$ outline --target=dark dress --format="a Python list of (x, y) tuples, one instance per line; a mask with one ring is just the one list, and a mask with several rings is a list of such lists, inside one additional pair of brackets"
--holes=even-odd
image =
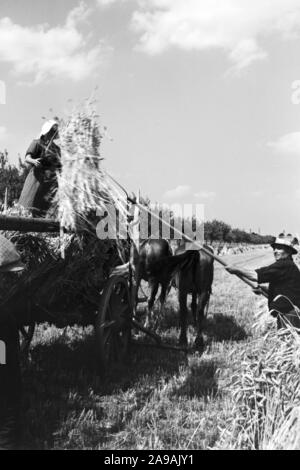
[(19, 205), (31, 210), (35, 216), (44, 216), (49, 209), (57, 188), (57, 177), (56, 175), (61, 166), (60, 157), (60, 148), (53, 142), (48, 146), (41, 137), (40, 138), (32, 142), (25, 155), (29, 155), (34, 159), (41, 159), (41, 166), (39, 167), (32, 166), (25, 181), (19, 201)]

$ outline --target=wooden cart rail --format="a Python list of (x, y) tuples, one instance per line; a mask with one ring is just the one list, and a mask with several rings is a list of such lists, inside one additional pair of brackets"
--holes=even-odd
[(0, 230), (14, 231), (25, 232), (30, 232), (59, 233), (60, 229), (60, 225), (58, 221), (50, 219), (40, 218), (33, 218), (16, 216), (6, 215), (0, 215)]

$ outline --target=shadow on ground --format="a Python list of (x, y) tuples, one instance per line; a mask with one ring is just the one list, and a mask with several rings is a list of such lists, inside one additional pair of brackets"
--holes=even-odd
[(205, 328), (204, 332), (207, 337), (209, 342), (214, 341), (242, 341), (246, 339), (248, 335), (243, 327), (238, 324), (233, 316), (225, 315), (221, 313), (214, 313), (207, 318), (205, 322)]
[[(153, 391), (163, 376), (169, 379), (179, 372), (180, 363), (186, 362), (186, 354), (179, 352), (168, 351), (132, 344), (129, 360), (110, 368), (105, 376), (98, 374), (95, 353), (95, 341), (93, 333), (82, 337), (66, 341), (64, 337), (54, 339), (45, 344), (38, 344), (31, 350), (31, 360), (23, 368), (23, 405), (24, 427), (22, 448), (29, 449), (77, 448), (94, 448), (100, 444), (104, 446), (114, 433), (119, 432), (125, 424), (123, 417), (116, 415), (118, 408), (118, 401), (114, 402), (114, 396), (118, 396), (121, 390), (127, 402), (126, 393), (134, 393), (137, 401), (144, 401)], [(86, 443), (82, 442), (83, 436), (86, 436)], [(109, 414), (113, 414), (113, 419), (108, 419)], [(83, 414), (88, 412), (88, 418)]]
[(190, 366), (190, 373), (183, 385), (176, 392), (176, 396), (182, 396), (192, 398), (194, 397), (199, 398), (203, 398), (212, 397), (216, 395), (218, 390), (218, 384), (217, 380), (216, 373), (218, 367), (218, 363), (212, 360), (202, 360), (201, 363), (195, 364)]
[[(210, 313), (206, 320), (205, 319), (204, 333), (209, 343), (213, 341), (219, 342), (226, 341), (244, 341), (248, 336), (246, 330), (238, 324), (234, 316), (221, 313)], [(179, 336), (179, 312), (171, 306), (166, 306), (164, 316), (161, 318), (158, 317), (158, 309), (153, 310), (158, 327), (158, 333), (172, 328), (178, 330), (178, 338)], [(139, 313), (139, 320), (142, 325), (146, 318), (146, 309), (141, 309)], [(188, 313), (187, 324), (193, 326), (196, 336), (196, 330), (193, 321), (190, 309), (188, 309)]]
[[(179, 307), (176, 302), (173, 306), (171, 303), (167, 303), (164, 308), (164, 312), (162, 316), (160, 316), (159, 311), (159, 304), (157, 301), (154, 305), (153, 320), (157, 321), (160, 328), (161, 329), (179, 328), (179, 320), (180, 316)], [(143, 323), (146, 321), (147, 313), (147, 307), (144, 305), (139, 307), (137, 314), (137, 317), (140, 322)], [(188, 323), (191, 324), (192, 322), (192, 316), (190, 308), (190, 302), (188, 302)]]

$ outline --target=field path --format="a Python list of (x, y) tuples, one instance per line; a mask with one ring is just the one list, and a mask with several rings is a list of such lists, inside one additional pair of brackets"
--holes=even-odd
[[(248, 252), (240, 254), (232, 255), (226, 255), (221, 258), (227, 263), (242, 267), (243, 266), (246, 268), (253, 269), (270, 264), (275, 261), (274, 259), (273, 250), (270, 248), (266, 249), (259, 249)], [(216, 262), (215, 265), (215, 269), (223, 269), (221, 265)]]

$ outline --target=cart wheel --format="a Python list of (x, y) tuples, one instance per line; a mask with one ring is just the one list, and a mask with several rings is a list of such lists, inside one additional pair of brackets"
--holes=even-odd
[(95, 328), (97, 347), (97, 352), (99, 368), (102, 372), (106, 370), (107, 366), (117, 363), (124, 359), (128, 353), (131, 334), (131, 323), (132, 311), (128, 285), (126, 280), (120, 276), (114, 276), (109, 279), (106, 285), (101, 296), (98, 314), (96, 318)]
[(35, 322), (34, 322), (29, 325), (20, 327), (21, 338), (21, 342), (20, 349), (22, 353), (28, 354), (31, 342), (34, 334), (35, 328)]

